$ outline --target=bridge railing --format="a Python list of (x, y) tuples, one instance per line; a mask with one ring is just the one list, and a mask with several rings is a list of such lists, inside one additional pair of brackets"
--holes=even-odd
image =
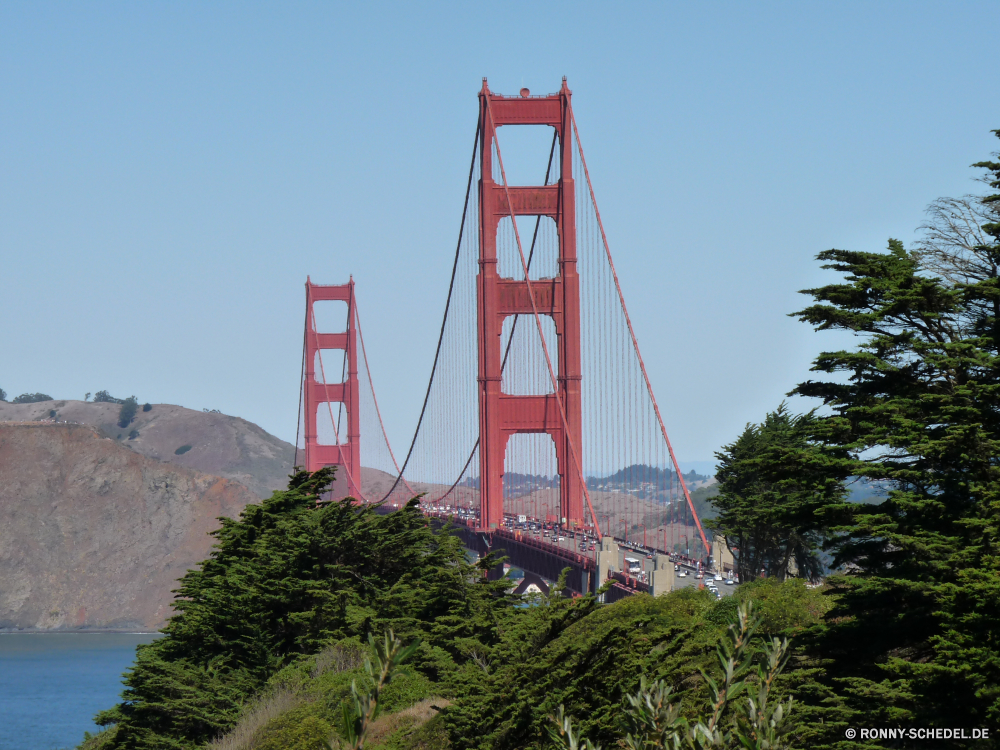
[(651, 589), (649, 584), (637, 578), (631, 576), (623, 572), (611, 571), (608, 576), (609, 580), (613, 580), (616, 584), (628, 589), (629, 593), (650, 593)]

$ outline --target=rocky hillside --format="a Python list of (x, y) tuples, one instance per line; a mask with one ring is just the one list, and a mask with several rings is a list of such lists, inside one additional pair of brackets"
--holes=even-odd
[(138, 410), (133, 421), (125, 428), (117, 426), (121, 406), (111, 403), (98, 403), (69, 400), (55, 400), (26, 404), (0, 403), (0, 422), (31, 422), (52, 420), (89, 425), (129, 450), (150, 458), (241, 482), (260, 498), (269, 496), (272, 491), (285, 488), (294, 460), (294, 447), (246, 420), (218, 413), (197, 411), (169, 404), (152, 404), (149, 411)]
[[(202, 445), (202, 457), (171, 456), (167, 464), (132, 449), (136, 442), (106, 437), (89, 425), (48, 423), (20, 424), (0, 423), (0, 628), (156, 628), (170, 615), (171, 590), (182, 573), (207, 556), (213, 540), (207, 533), (218, 526), (217, 516), (234, 516), (258, 498), (243, 484), (182, 465), (208, 461), (234, 475), (242, 474), (239, 449), (249, 444), (262, 451), (273, 445), (263, 438), (253, 444), (256, 434), (243, 419), (204, 420), (203, 432), (184, 435), (188, 442)], [(185, 424), (180, 407), (164, 407), (154, 423), (156, 407), (142, 427), (158, 437), (145, 445), (151, 453), (176, 440), (173, 426)], [(110, 406), (48, 401), (75, 416), (82, 407), (110, 410)], [(266, 472), (255, 484), (260, 488), (268, 481)]]

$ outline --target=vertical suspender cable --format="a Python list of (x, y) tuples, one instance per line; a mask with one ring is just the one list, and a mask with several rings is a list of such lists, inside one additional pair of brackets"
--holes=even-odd
[(300, 377), (300, 386), (295, 452), (293, 462), (293, 470), (299, 466), (298, 461), (299, 446), (298, 446), (300, 431), (304, 418), (303, 407), (304, 385), (306, 368), (307, 346), (307, 342), (309, 319), (309, 308), (311, 304), (310, 296), (307, 290), (307, 307), (304, 325), (304, 332), (302, 362), (302, 367)]
[[(358, 330), (358, 335), (361, 346), (361, 350), (366, 371), (368, 375), (369, 384), (372, 395), (378, 421), (391, 459), (393, 464), (400, 476), (402, 473), (392, 450), (384, 425), (376, 397), (365, 347), (359, 314), (355, 302), (355, 317)], [(407, 488), (411, 493), (416, 494), (404, 478), (403, 481)]]
[(695, 512), (692, 500), (667, 434), (638, 346), (637, 342), (614, 266), (606, 236), (597, 205), (579, 134), (572, 108), (570, 112), (574, 133), (579, 151), (598, 224), (604, 246), (632, 341), (645, 383), (652, 402), (661, 431), (668, 448), (670, 456), (678, 475), (679, 481), (689, 509), (707, 553), (711, 554), (711, 548), (708, 543), (701, 524)]
[(464, 230), (471, 187), (475, 164), (475, 158), (478, 151), (479, 125), (477, 120), (477, 125), (472, 160), (470, 167), (462, 218), (445, 309), (429, 382), (421, 411), (411, 444), (399, 475), (391, 488), (383, 500), (389, 497), (396, 488), (404, 473), (412, 455), (426, 410), (434, 379), (440, 354), (450, 307)]

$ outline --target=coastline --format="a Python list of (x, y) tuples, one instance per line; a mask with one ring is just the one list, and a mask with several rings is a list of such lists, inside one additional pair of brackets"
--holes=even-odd
[(20, 629), (5, 629), (0, 629), (0, 636), (24, 634), (38, 635), (55, 634), (59, 635), (72, 634), (114, 634), (147, 635), (162, 635), (161, 631), (155, 630), (127, 628), (83, 628), (49, 629), (30, 628)]

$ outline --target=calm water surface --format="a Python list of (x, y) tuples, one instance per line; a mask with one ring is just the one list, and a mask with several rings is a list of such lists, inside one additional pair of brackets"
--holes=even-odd
[(121, 675), (134, 661), (136, 645), (153, 641), (156, 635), (131, 634), (71, 633), (17, 634), (0, 634), (0, 750), (55, 750), (74, 747), (82, 740), (84, 731), (97, 732), (92, 720), (96, 712), (110, 707), (117, 701), (121, 688)]

